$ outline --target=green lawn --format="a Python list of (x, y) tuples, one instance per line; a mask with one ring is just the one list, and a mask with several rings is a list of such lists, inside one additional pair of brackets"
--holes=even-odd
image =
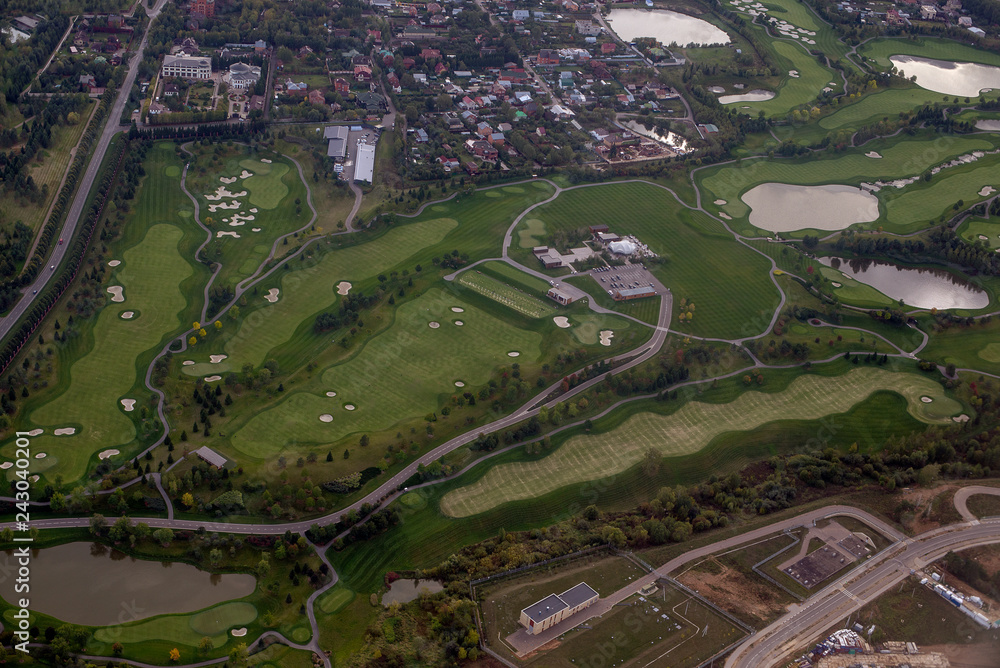
[[(639, 462), (648, 448), (654, 448), (665, 456), (690, 454), (706, 446), (716, 437), (727, 431), (747, 431), (769, 422), (785, 419), (817, 419), (824, 416), (845, 411), (878, 390), (896, 391), (908, 399), (910, 414), (924, 421), (939, 424), (950, 423), (949, 417), (961, 411), (961, 405), (945, 396), (940, 385), (923, 376), (863, 367), (835, 377), (801, 376), (781, 393), (747, 392), (729, 404), (688, 403), (669, 416), (642, 413), (630, 418), (618, 430), (598, 435), (582, 435), (569, 440), (553, 454), (536, 462), (511, 464), (494, 467), (477, 482), (449, 493), (442, 498), (441, 507), (446, 514), (461, 517), (478, 514), (510, 501), (532, 498), (570, 484), (600, 478), (611, 473), (622, 472)], [(921, 403), (920, 396), (932, 396), (933, 403)]]
[[(542, 335), (520, 329), (439, 289), (433, 289), (420, 297), (398, 307), (392, 328), (375, 337), (352, 359), (323, 371), (321, 379), (323, 390), (313, 393), (299, 392), (291, 394), (285, 401), (253, 418), (232, 437), (233, 447), (246, 454), (262, 459), (288, 443), (329, 443), (355, 432), (367, 432), (387, 429), (403, 418), (431, 413), (439, 408), (440, 397), (462, 392), (455, 385), (456, 381), (464, 383), (467, 391), (478, 391), (496, 368), (514, 362), (532, 364), (540, 358)], [(332, 422), (324, 423), (318, 419), (323, 414), (333, 415)], [(337, 391), (336, 397), (327, 397), (325, 391)], [(519, 353), (517, 359), (507, 356), (512, 350)], [(464, 312), (454, 313), (452, 307), (463, 308)], [(437, 322), (440, 327), (430, 328), (430, 322)], [(345, 409), (347, 404), (355, 406), (354, 410)]]
[(949, 168), (934, 176), (930, 183), (918, 182), (900, 191), (892, 188), (883, 190), (879, 194), (887, 209), (886, 228), (903, 229), (916, 229), (941, 216), (950, 217), (958, 211), (952, 206), (962, 201), (961, 209), (989, 197), (978, 195), (984, 186), (991, 186), (995, 190), (1000, 188), (1000, 174), (998, 170), (1000, 155), (990, 155), (970, 164)]
[(823, 276), (836, 283), (840, 283), (840, 287), (829, 285), (829, 292), (839, 300), (845, 303), (868, 307), (890, 307), (896, 305), (895, 301), (886, 296), (874, 288), (830, 267), (823, 266), (819, 269)]
[(915, 40), (883, 38), (868, 41), (858, 49), (858, 53), (874, 61), (879, 67), (886, 68), (891, 64), (889, 57), (895, 55), (909, 55), (941, 60), (979, 63), (989, 65), (1000, 66), (1000, 55), (984, 49), (974, 47), (951, 40), (929, 37), (919, 37)]
[[(954, 363), (957, 367), (976, 369), (995, 374), (1000, 373), (1000, 321), (994, 318), (987, 323), (980, 321), (971, 326), (955, 326), (939, 332), (932, 332), (927, 346), (920, 353), (920, 357), (942, 364)], [(930, 331), (929, 323), (923, 323), (925, 331)]]
[(754, 116), (762, 111), (769, 116), (782, 116), (797, 108), (810, 103), (818, 97), (825, 86), (839, 77), (836, 73), (818, 62), (816, 58), (804, 50), (802, 46), (783, 41), (770, 41), (770, 47), (775, 53), (777, 62), (782, 69), (795, 70), (800, 74), (797, 78), (784, 73), (782, 82), (777, 88), (775, 97), (769, 100), (754, 102), (737, 102), (725, 105)]
[[(617, 234), (633, 234), (666, 260), (650, 266), (653, 272), (675, 295), (672, 328), (700, 336), (737, 337), (755, 334), (769, 321), (777, 302), (777, 292), (768, 279), (768, 264), (765, 259), (734, 241), (731, 235), (717, 222), (680, 204), (665, 190), (646, 183), (622, 183), (576, 189), (561, 194), (559, 198), (533, 212), (551, 231), (576, 229), (584, 225), (606, 223)], [(693, 321), (681, 323), (676, 319), (681, 297), (695, 302), (697, 310)], [(524, 262), (536, 261), (529, 257)], [(584, 288), (593, 291), (592, 285)]]
[(959, 234), (967, 241), (971, 243), (982, 243), (994, 249), (1000, 248), (1000, 218), (994, 217), (987, 219), (975, 217), (971, 217), (965, 220), (958, 230)]
[(239, 183), (250, 191), (249, 201), (251, 205), (269, 209), (275, 209), (288, 193), (289, 189), (283, 181), (283, 177), (289, 170), (289, 165), (283, 162), (266, 163), (252, 159), (240, 160), (239, 166), (255, 174)]
[(197, 647), (202, 637), (210, 637), (215, 648), (223, 646), (229, 639), (228, 631), (232, 628), (244, 626), (254, 621), (257, 616), (257, 609), (251, 603), (239, 601), (225, 603), (201, 612), (183, 615), (171, 615), (161, 616), (131, 624), (99, 628), (94, 635), (95, 641), (107, 643), (120, 642), (124, 644), (142, 643), (153, 640), (163, 640), (193, 647)]
[(460, 284), (494, 301), (531, 318), (542, 318), (555, 312), (555, 307), (532, 296), (509, 284), (493, 278), (475, 269), (470, 269), (462, 274), (458, 280)]
[(538, 296), (546, 295), (550, 286), (543, 280), (518, 269), (505, 262), (494, 261), (484, 263), (477, 267), (485, 273), (490, 274), (504, 282)]

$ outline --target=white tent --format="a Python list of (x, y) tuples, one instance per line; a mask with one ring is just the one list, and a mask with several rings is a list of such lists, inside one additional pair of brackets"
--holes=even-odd
[(636, 247), (631, 241), (616, 241), (609, 244), (609, 248), (612, 253), (624, 255), (631, 255), (635, 253)]

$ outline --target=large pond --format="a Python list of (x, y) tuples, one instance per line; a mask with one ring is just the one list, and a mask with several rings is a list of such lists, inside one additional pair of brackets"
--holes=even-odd
[[(192, 612), (221, 602), (246, 596), (255, 591), (256, 581), (253, 576), (244, 574), (211, 574), (187, 564), (139, 560), (99, 544), (78, 542), (34, 551), (31, 557), (30, 607), (32, 611), (48, 614), (66, 622), (84, 625), (106, 626), (168, 613)], [(15, 578), (6, 576), (0, 583), (0, 596), (9, 603), (24, 595), (14, 592)], [(16, 570), (16, 558), (7, 550), (0, 558), (1, 562)]]
[(762, 89), (755, 89), (745, 93), (741, 94), (723, 95), (718, 98), (719, 103), (724, 104), (743, 102), (757, 102), (769, 100), (775, 97), (775, 92)]
[(894, 55), (889, 60), (907, 77), (916, 76), (916, 83), (922, 88), (943, 94), (976, 97), (984, 89), (1000, 88), (1000, 68), (976, 63), (945, 61), (906, 55)]
[(844, 229), (853, 224), (874, 221), (879, 217), (878, 199), (868, 191), (844, 185), (804, 186), (776, 183), (766, 183), (757, 186), (746, 192), (741, 198), (751, 209), (748, 222), (759, 228), (779, 232), (785, 232), (806, 229), (814, 229), (831, 231)]
[(690, 44), (705, 45), (731, 43), (728, 34), (707, 21), (683, 14), (666, 10), (614, 9), (607, 16), (607, 20), (614, 32), (625, 41), (632, 41), (640, 37), (653, 38), (665, 45), (676, 44), (684, 47)]
[(894, 300), (902, 299), (905, 304), (913, 307), (929, 309), (977, 309), (986, 307), (990, 300), (987, 292), (944, 270), (903, 267), (890, 263), (867, 260), (844, 260), (840, 258), (821, 258), (820, 262), (876, 289)]

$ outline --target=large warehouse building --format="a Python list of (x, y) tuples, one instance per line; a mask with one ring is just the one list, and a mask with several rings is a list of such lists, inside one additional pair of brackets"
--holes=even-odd
[(355, 181), (364, 181), (369, 183), (373, 183), (373, 176), (375, 160), (375, 146), (367, 143), (361, 143), (358, 148), (354, 178)]
[(595, 603), (599, 598), (599, 594), (585, 583), (581, 583), (560, 594), (553, 594), (522, 610), (520, 614), (520, 623), (526, 628), (528, 633), (534, 635), (540, 633), (545, 630)]

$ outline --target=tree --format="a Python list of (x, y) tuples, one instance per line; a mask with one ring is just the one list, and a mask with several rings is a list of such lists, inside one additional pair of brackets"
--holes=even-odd
[(158, 541), (163, 547), (167, 547), (172, 541), (174, 537), (174, 534), (172, 530), (168, 528), (161, 528), (154, 531), (152, 535), (154, 539)]
[(248, 665), (249, 655), (246, 643), (242, 643), (230, 651), (229, 658), (229, 665), (235, 668), (244, 668)]
[(198, 649), (201, 654), (207, 654), (211, 651), (213, 647), (213, 643), (211, 637), (205, 636), (200, 639), (198, 646)]
[(190, 492), (186, 492), (181, 499), (181, 503), (187, 508), (191, 508), (195, 503), (193, 496)]
[(90, 527), (90, 532), (94, 535), (100, 535), (106, 524), (105, 517), (98, 513), (96, 513), (91, 516), (89, 523)]
[(122, 654), (124, 647), (120, 642), (115, 642), (112, 646), (112, 651), (114, 656), (119, 656)]
[(366, 447), (370, 444), (370, 440), (369, 435), (365, 434), (360, 437), (360, 441), (359, 442), (361, 447)]
[(175, 647), (175, 648), (171, 649), (169, 653), (169, 657), (171, 662), (177, 662), (180, 658), (180, 654), (179, 650)]
[(213, 323), (216, 330), (217, 330), (221, 329), (223, 325), (222, 324), (221, 320), (217, 320)]
[(332, 462), (333, 460), (333, 458), (332, 451), (328, 451), (328, 453), (326, 457), (326, 461), (328, 462)]
[(650, 447), (644, 454), (642, 467), (645, 474), (649, 477), (654, 477), (658, 474), (662, 460), (662, 455), (656, 448)]

